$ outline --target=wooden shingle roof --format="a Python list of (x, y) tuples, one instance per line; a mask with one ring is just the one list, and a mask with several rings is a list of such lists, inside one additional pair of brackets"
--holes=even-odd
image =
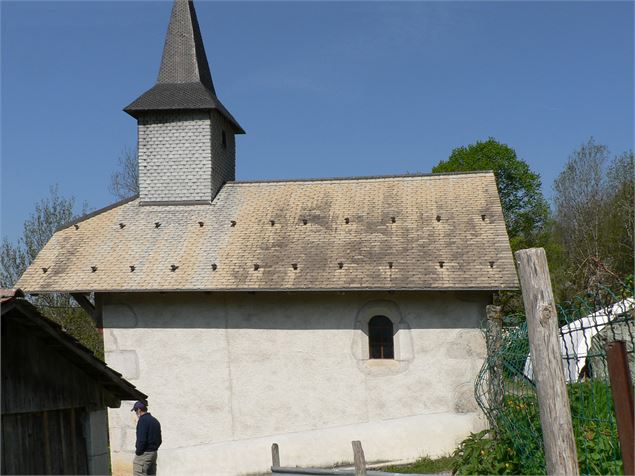
[(76, 292), (238, 290), (496, 290), (518, 288), (517, 278), (493, 172), (479, 173), (270, 182), (230, 182), (223, 187), (211, 205), (142, 205), (135, 199), (84, 218), (57, 231), (17, 284), (27, 292)]

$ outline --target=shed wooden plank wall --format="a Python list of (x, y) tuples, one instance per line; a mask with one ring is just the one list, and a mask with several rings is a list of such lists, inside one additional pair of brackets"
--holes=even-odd
[(27, 320), (4, 315), (2, 319), (1, 355), (2, 359), (2, 396), (1, 400), (2, 416), (2, 474), (89, 474), (86, 434), (88, 422), (88, 412), (105, 406), (103, 402), (105, 393), (99, 385), (60, 353), (54, 341), (46, 340)]
[(2, 415), (2, 474), (88, 474), (88, 461), (84, 428), (87, 414), (84, 409), (68, 409), (62, 410)]
[(16, 324), (15, 320), (2, 318), (2, 414), (34, 412), (92, 406), (96, 408), (103, 407), (103, 396), (100, 387), (82, 371), (67, 360), (48, 343), (44, 343), (35, 332), (30, 334), (27, 326)]

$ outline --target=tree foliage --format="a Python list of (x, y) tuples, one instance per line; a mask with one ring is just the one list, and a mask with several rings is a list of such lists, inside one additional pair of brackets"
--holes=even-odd
[(633, 255), (634, 177), (633, 152), (629, 151), (611, 160), (608, 148), (591, 138), (571, 154), (564, 168), (554, 182), (555, 226), (554, 235), (561, 253), (561, 294), (565, 297), (590, 289), (600, 283), (607, 284), (623, 279), (633, 272)]
[(448, 160), (442, 161), (431, 170), (436, 173), (443, 172), (460, 172), (486, 170), (492, 170), (495, 174), (503, 212), (511, 245), (513, 250), (534, 246), (540, 246), (545, 238), (546, 227), (549, 216), (549, 207), (541, 191), (541, 183), (539, 175), (531, 170), (526, 162), (518, 158), (514, 149), (489, 137), (486, 141), (479, 141), (466, 147), (459, 147), (453, 150)]
[[(550, 246), (549, 238), (551, 227), (549, 207), (541, 191), (541, 183), (539, 175), (531, 170), (526, 162), (518, 158), (514, 149), (497, 141), (492, 137), (484, 141), (478, 141), (471, 145), (455, 148), (446, 161), (442, 161), (433, 168), (432, 172), (462, 172), (492, 170), (495, 175), (505, 221), (512, 251), (535, 246)], [(507, 314), (522, 311), (523, 307), (522, 298), (518, 291), (496, 293), (495, 303), (503, 307), (503, 312)]]
[(118, 160), (118, 169), (112, 173), (109, 188), (110, 193), (120, 200), (122, 200), (139, 194), (139, 182), (138, 157), (136, 152), (129, 149), (124, 149)]
[(58, 227), (70, 221), (74, 218), (75, 199), (62, 197), (59, 193), (58, 186), (50, 187), (50, 196), (41, 200), (35, 205), (35, 210), (28, 219), (24, 222), (22, 235), (17, 239), (17, 244), (13, 244), (5, 238), (3, 239), (0, 257), (0, 284), (5, 288), (12, 287), (48, 241)]
[[(0, 285), (4, 288), (12, 288), (27, 268), (34, 260), (39, 252), (49, 240), (57, 229), (77, 217), (75, 213), (75, 198), (64, 198), (59, 192), (58, 187), (54, 186), (50, 190), (49, 196), (36, 203), (34, 211), (24, 223), (22, 234), (14, 244), (4, 237), (0, 250)], [(34, 295), (30, 299), (44, 315), (54, 320), (63, 326), (67, 331), (99, 356), (103, 357), (103, 349), (102, 340), (95, 327), (93, 322), (83, 309), (77, 306), (68, 294), (59, 293)], [(82, 208), (81, 214), (85, 214), (88, 207), (84, 204)]]

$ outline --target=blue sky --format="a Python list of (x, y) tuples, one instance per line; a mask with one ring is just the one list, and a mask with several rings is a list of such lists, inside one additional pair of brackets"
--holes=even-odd
[[(221, 2), (197, 1), (197, 10), (217, 93), (248, 133), (238, 138), (237, 179), (254, 179), (372, 175), (427, 172), (455, 148), (491, 136), (508, 144), (542, 176), (544, 193), (551, 196), (551, 185), (571, 151), (592, 135), (616, 154), (633, 147), (633, 2)], [(96, 209), (115, 201), (106, 189), (122, 149), (136, 146), (136, 123), (121, 109), (155, 83), (172, 2), (59, 2), (1, 1), (2, 235), (15, 240), (35, 202), (47, 195), (50, 185), (59, 184), (60, 192)]]

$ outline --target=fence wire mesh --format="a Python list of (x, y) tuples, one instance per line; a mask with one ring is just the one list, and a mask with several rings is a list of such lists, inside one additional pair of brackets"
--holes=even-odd
[[(580, 474), (623, 474), (623, 469), (607, 366), (606, 344), (616, 340), (625, 340), (631, 379), (635, 383), (635, 302), (632, 288), (625, 287), (617, 291), (604, 288), (558, 307), (560, 351), (570, 404), (577, 449)], [(493, 338), (491, 333), (486, 333), (488, 356), (478, 376), (475, 388), (476, 399), (489, 421), (495, 437), (511, 445), (521, 461), (524, 474), (542, 474), (546, 472), (538, 403), (530, 356), (527, 326), (523, 315), (511, 315), (503, 318), (502, 331), (499, 338)]]

